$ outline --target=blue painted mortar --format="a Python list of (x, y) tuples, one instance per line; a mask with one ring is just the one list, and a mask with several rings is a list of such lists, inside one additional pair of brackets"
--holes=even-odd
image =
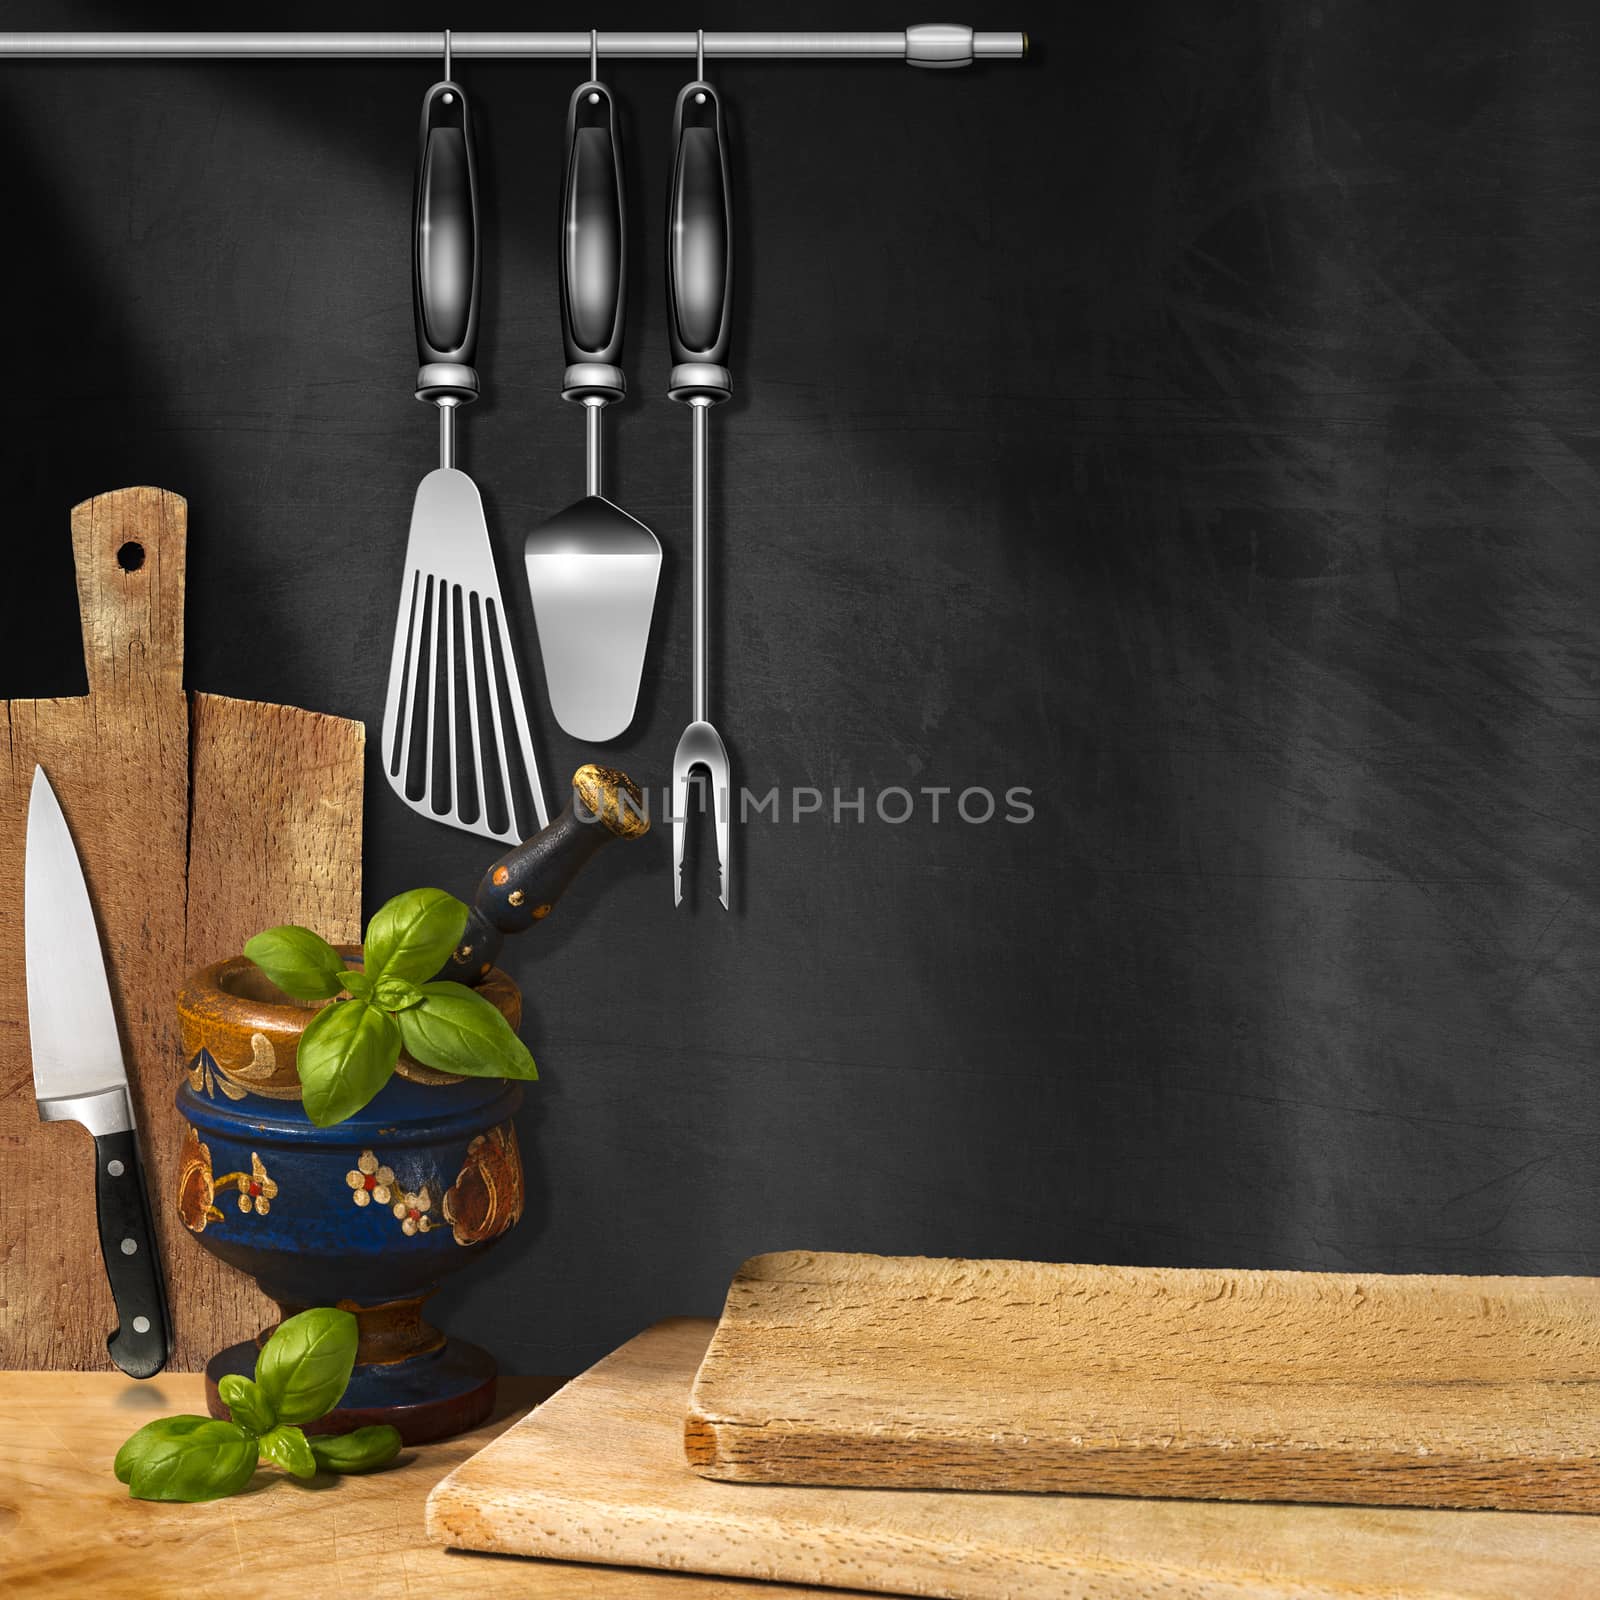
[[(253, 1278), (287, 1312), (313, 1305), (341, 1305), (357, 1313), (361, 1347), (346, 1398), (325, 1424), (337, 1428), (392, 1421), (413, 1444), (476, 1426), (493, 1404), (495, 1365), (487, 1353), (461, 1341), (448, 1341), (421, 1318), (422, 1303), (444, 1276), (476, 1261), (522, 1214), (523, 1180), (512, 1118), (522, 1099), (521, 1085), (501, 1080), (447, 1077), (403, 1059), (395, 1075), (362, 1111), (333, 1127), (319, 1128), (305, 1115), (294, 1065), (300, 1035), (317, 1008), (292, 1002), (241, 956), (195, 973), (178, 998), (187, 1079), (175, 1099), (185, 1125), (174, 1204), (199, 1245)], [(206, 1368), (211, 1409), (224, 1415), (216, 1385), (225, 1373), (253, 1371), (259, 1329), (241, 1328), (242, 1339), (211, 1356)], [(516, 1025), (521, 1001), (514, 985), (496, 970), (479, 989)]]
[[(209, 1153), (213, 1179), (262, 1171), (274, 1190), (264, 1211), (240, 1180), (218, 1195), (208, 1215), (184, 1206), (185, 1218), (200, 1244), (257, 1280), (265, 1293), (286, 1305), (334, 1304), (346, 1300), (366, 1305), (417, 1298), (432, 1292), (442, 1277), (472, 1262), (496, 1241), (461, 1242), (443, 1211), (477, 1138), (508, 1125), (521, 1100), (521, 1085), (481, 1079), (438, 1088), (394, 1078), (359, 1114), (331, 1128), (316, 1128), (298, 1103), (247, 1094), (235, 1102), (215, 1087), (219, 1073), (204, 1049), (190, 1065), (202, 1073), (202, 1089), (185, 1084), (176, 1095), (178, 1111)], [(363, 1161), (395, 1175), (388, 1204), (374, 1190), (351, 1188)], [(430, 1205), (409, 1234), (391, 1206), (427, 1190)], [(193, 1166), (194, 1139), (185, 1140), (186, 1172)], [(368, 1204), (355, 1204), (356, 1193), (368, 1193)]]

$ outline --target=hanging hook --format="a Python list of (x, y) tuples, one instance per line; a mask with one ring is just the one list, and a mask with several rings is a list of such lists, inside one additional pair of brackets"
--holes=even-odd
[(598, 29), (591, 29), (590, 54), (590, 81), (598, 81)]
[(444, 77), (447, 82), (453, 79), (452, 61), (452, 49), (451, 30), (445, 29), (443, 33), (443, 55)]
[(696, 66), (696, 72), (697, 80), (704, 81), (704, 29), (697, 29)]

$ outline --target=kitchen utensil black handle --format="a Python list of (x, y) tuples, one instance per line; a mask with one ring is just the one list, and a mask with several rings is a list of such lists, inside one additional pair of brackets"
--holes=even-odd
[(650, 829), (643, 796), (637, 785), (623, 772), (590, 764), (577, 769), (568, 803), (552, 823), (494, 862), (479, 884), (463, 938), (439, 977), (476, 985), (492, 967), (506, 935), (520, 932), (545, 918), (584, 865), (610, 839), (640, 837)]
[(413, 279), (415, 323), (420, 367), (417, 382), (417, 398), (457, 403), (475, 400), (480, 384), (473, 364), (477, 345), (481, 263), (475, 167), (468, 101), (459, 83), (447, 80), (434, 84), (425, 95), (422, 111), (414, 215)]
[(731, 315), (731, 219), (726, 136), (719, 95), (709, 84), (699, 80), (686, 85), (677, 98), (674, 120), (675, 160), (669, 195), (667, 262), (669, 336), (674, 364), (669, 390), (674, 400), (725, 399), (731, 391), (731, 377), (727, 370)]
[(114, 1364), (130, 1377), (151, 1378), (163, 1368), (169, 1355), (169, 1326), (161, 1267), (135, 1131), (128, 1129), (95, 1135), (97, 1218), (102, 1255), (120, 1326), (108, 1338), (108, 1349)]
[(575, 401), (620, 399), (626, 388), (620, 362), (624, 328), (626, 227), (620, 149), (615, 102), (604, 85), (591, 80), (575, 89), (568, 110), (560, 263), (561, 311), (567, 366), (563, 396)]

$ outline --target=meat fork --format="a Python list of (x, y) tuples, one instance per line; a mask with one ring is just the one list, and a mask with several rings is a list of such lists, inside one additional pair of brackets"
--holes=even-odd
[(727, 156), (719, 97), (705, 80), (702, 73), (679, 92), (674, 119), (676, 157), (669, 199), (668, 246), (669, 333), (674, 362), (669, 385), (670, 398), (690, 406), (692, 422), (693, 633), (693, 718), (679, 738), (672, 771), (674, 903), (681, 905), (690, 779), (702, 771), (714, 812), (721, 904), (731, 909), (731, 773), (724, 742), (708, 717), (708, 465), (710, 408), (731, 395), (731, 376), (725, 364), (730, 338), (731, 236)]

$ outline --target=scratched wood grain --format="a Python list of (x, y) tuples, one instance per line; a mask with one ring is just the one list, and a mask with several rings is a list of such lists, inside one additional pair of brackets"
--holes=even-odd
[(363, 723), (295, 708), (195, 692), (191, 697), (191, 775), (185, 963), (192, 969), (234, 953), (265, 924), (291, 921), (312, 928), (331, 942), (359, 942), (365, 731)]
[(175, 1311), (184, 1316), (186, 1280), (233, 1297), (222, 1271), (194, 1263), (200, 1253), (165, 1200), (165, 1178), (175, 1172), (180, 1138), (170, 1099), (178, 1081), (178, 1038), (172, 1001), (185, 969), (184, 944), (189, 730), (183, 685), (186, 507), (182, 498), (152, 487), (97, 496), (73, 509), (71, 528), (89, 693), (83, 697), (5, 704), (8, 762), (0, 798), (0, 888), (4, 898), (4, 958), (1, 962), (0, 1188), (8, 1221), (0, 1256), (0, 1362), (7, 1366), (97, 1368), (109, 1364), (104, 1341), (117, 1324), (98, 1248), (91, 1143), (77, 1123), (39, 1123), (33, 1091), (22, 933), (27, 802), (35, 763), (43, 766), (63, 806), (94, 902), (129, 1072), (162, 1259)]
[(1034, 1491), (1581, 1512), (1600, 1512), (1600, 1279), (1415, 1276), (1135, 1268), (789, 1252), (752, 1258), (738, 1272), (690, 1397), (685, 1425), (686, 1459), (702, 1474), (729, 1482)]
[(71, 525), (89, 695), (2, 705), (9, 760), (0, 789), (0, 1183), (7, 1222), (0, 1244), (0, 1367), (102, 1368), (115, 1317), (99, 1254), (88, 1138), (75, 1123), (39, 1124), (33, 1096), (22, 947), (22, 875), (28, 795), (35, 763), (43, 765), (62, 803), (95, 903), (128, 1064), (173, 1319), (173, 1367), (196, 1367), (218, 1347), (255, 1331), (275, 1314), (250, 1280), (198, 1247), (170, 1203), (182, 1127), (171, 1103), (182, 1073), (173, 997), (190, 967), (237, 949), (247, 934), (277, 921), (302, 921), (339, 937), (355, 936), (361, 909), (362, 725), (289, 708), (196, 695), (192, 715), (183, 690), (187, 508), (180, 496), (140, 487), (100, 496), (75, 508)]
[(805, 1488), (718, 1483), (692, 1473), (682, 1459), (682, 1423), (689, 1387), (713, 1330), (707, 1319), (660, 1323), (601, 1362), (444, 1479), (428, 1498), (428, 1530), (434, 1541), (473, 1549), (860, 1588), (961, 1600), (1371, 1600), (1378, 1595), (1430, 1600), (1587, 1600), (1600, 1559), (1600, 1519), (1523, 1514), (900, 1490)]
[(558, 1385), (555, 1379), (501, 1378), (501, 1404), (493, 1420), (466, 1436), (405, 1452), (396, 1467), (377, 1474), (301, 1484), (263, 1468), (252, 1491), (224, 1501), (192, 1505), (134, 1502), (110, 1471), (116, 1449), (132, 1431), (158, 1415), (206, 1411), (201, 1378), (169, 1373), (141, 1385), (114, 1374), (0, 1373), (0, 1423), (10, 1450), (0, 1481), (0, 1584), (6, 1593), (69, 1600), (92, 1594), (147, 1600), (273, 1592), (319, 1600), (355, 1595), (473, 1600), (500, 1593), (535, 1600), (799, 1600), (813, 1590), (555, 1563), (507, 1563), (440, 1550), (425, 1539), (423, 1509), (426, 1494), (436, 1482)]

